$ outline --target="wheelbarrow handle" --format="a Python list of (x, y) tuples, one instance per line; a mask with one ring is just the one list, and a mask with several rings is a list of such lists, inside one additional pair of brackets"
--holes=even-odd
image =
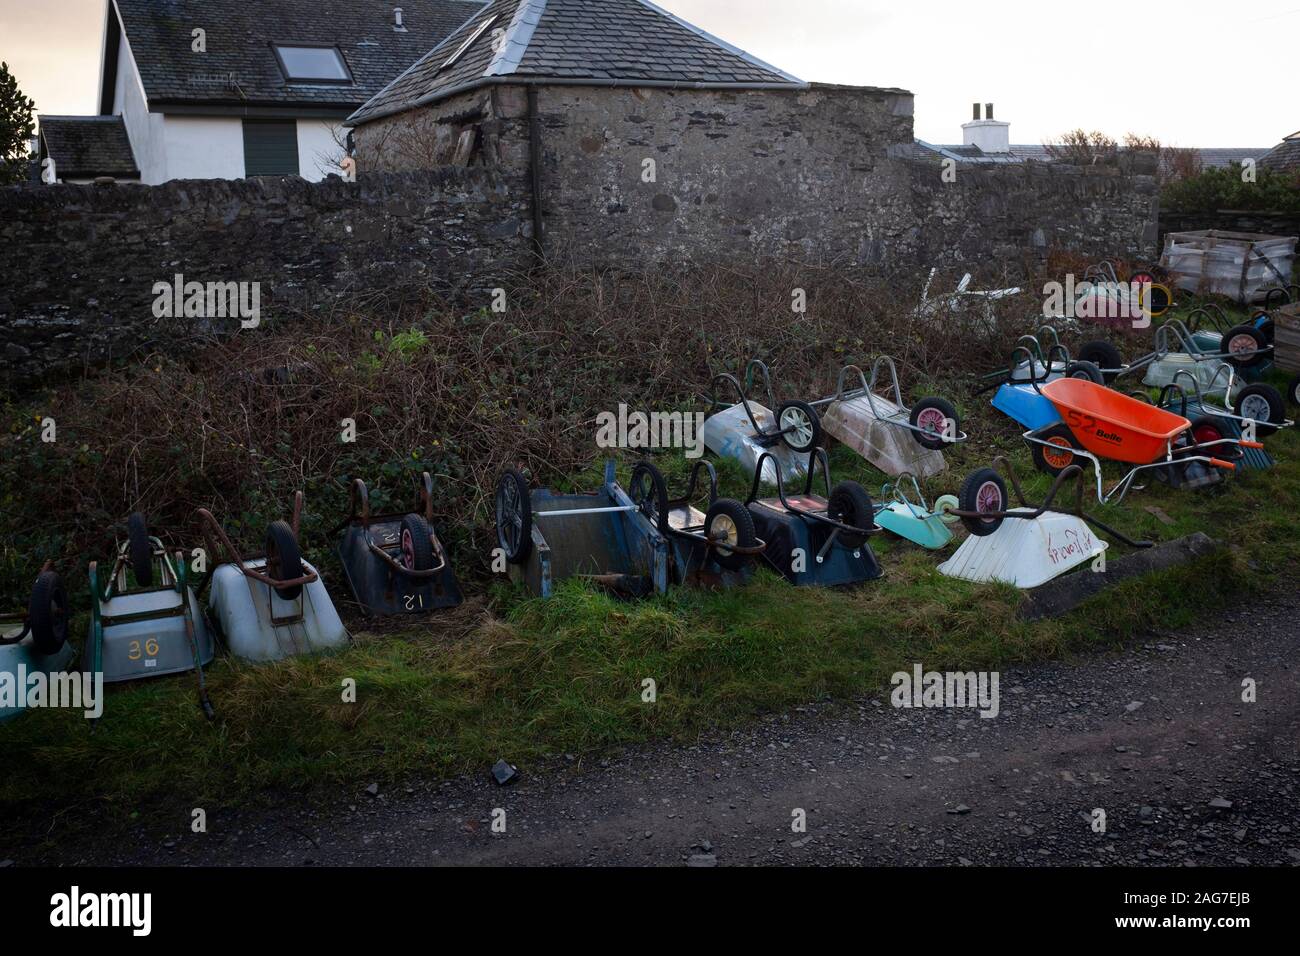
[(436, 567), (422, 570), (409, 569), (399, 563), (387, 552), (380, 547), (372, 540), (367, 532), (367, 544), (370, 551), (384, 561), (392, 571), (406, 577), (420, 579), (431, 578), (441, 573), (446, 567), (447, 562), (442, 548), (438, 546), (437, 551), (439, 562)]
[[(210, 558), (215, 565), (221, 550), (213, 544), (222, 546), (244, 576), (274, 588), (284, 588), (310, 584), (319, 579), (319, 574), (314, 571), (296, 578), (287, 580), (278, 580), (271, 578), (268, 574), (251, 569), (245, 563), (236, 547), (212, 514), (206, 508), (199, 508), (197, 512), (210, 553)], [(295, 494), (295, 519), (294, 530), (297, 539), (297, 520), (302, 501), (302, 491)], [(210, 537), (213, 532), (216, 536), (216, 542)]]

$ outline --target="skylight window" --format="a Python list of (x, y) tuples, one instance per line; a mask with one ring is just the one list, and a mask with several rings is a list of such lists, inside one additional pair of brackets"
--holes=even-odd
[(442, 65), (440, 71), (448, 68), (455, 64), (463, 55), (482, 35), (487, 29), (498, 17), (494, 14), (478, 26), (470, 35)]
[(274, 49), (283, 73), (289, 81), (308, 82), (351, 83), (352, 77), (340, 51), (335, 47), (276, 44)]

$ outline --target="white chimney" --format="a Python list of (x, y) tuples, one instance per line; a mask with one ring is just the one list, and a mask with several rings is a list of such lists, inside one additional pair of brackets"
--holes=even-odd
[(973, 106), (973, 119), (962, 125), (963, 133), (963, 145), (978, 147), (983, 153), (1010, 153), (1009, 136), (1009, 123), (993, 120), (993, 103), (985, 103), (985, 117), (980, 119), (980, 104), (976, 103)]
[(403, 9), (400, 7), (394, 7), (394, 26), (393, 28), (395, 32), (407, 32), (403, 22)]

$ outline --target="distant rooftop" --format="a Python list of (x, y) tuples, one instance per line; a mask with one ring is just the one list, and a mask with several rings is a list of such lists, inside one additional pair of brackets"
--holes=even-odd
[(56, 175), (61, 179), (91, 179), (110, 176), (119, 179), (139, 179), (140, 176), (122, 117), (40, 116), (40, 132), (43, 154), (54, 159)]
[[(1011, 144), (1008, 152), (985, 152), (976, 146), (931, 144), (918, 139), (912, 154), (913, 158), (952, 158), (959, 162), (979, 164), (993, 164), (1022, 163), (1029, 160), (1049, 163), (1053, 159), (1045, 145)], [(1250, 159), (1261, 161), (1269, 152), (1269, 148), (1195, 148), (1203, 168), (1221, 168)]]

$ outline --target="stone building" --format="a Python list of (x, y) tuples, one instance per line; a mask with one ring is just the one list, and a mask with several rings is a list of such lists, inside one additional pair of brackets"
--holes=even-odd
[(450, 167), (488, 167), (500, 173), (514, 193), (530, 197), (526, 221), (498, 225), (544, 248), (546, 255), (599, 265), (742, 255), (891, 266), (947, 258), (984, 261), (1012, 257), (1022, 248), (1070, 245), (1118, 256), (1148, 247), (1154, 240), (1154, 187), (1113, 170), (1058, 169), (1042, 162), (964, 171), (956, 184), (940, 175), (942, 158), (913, 142), (913, 95), (902, 89), (815, 84), (801, 80), (642, 0), (493, 0), (350, 117), (359, 174)]

